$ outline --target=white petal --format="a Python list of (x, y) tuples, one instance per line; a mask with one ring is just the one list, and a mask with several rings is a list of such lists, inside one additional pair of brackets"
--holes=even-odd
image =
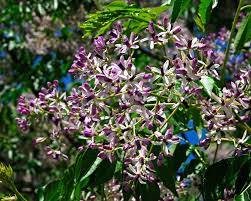
[(166, 72), (169, 66), (169, 60), (168, 60), (164, 63), (163, 68), (164, 72)]

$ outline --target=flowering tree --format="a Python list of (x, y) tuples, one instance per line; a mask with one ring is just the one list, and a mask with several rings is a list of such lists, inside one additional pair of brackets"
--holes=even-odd
[[(93, 42), (92, 51), (87, 51), (83, 46), (79, 48), (69, 72), (82, 83), (67, 93), (58, 88), (58, 81), (48, 82), (46, 87), (42, 88), (37, 97), (28, 99), (22, 95), (19, 99), (17, 111), (22, 115), (16, 119), (21, 131), (26, 132), (33, 127), (50, 133), (46, 136), (43, 131), (34, 140), (34, 144), (44, 143), (46, 155), (55, 159), (68, 160), (66, 141), (71, 142), (80, 152), (74, 164), (67, 169), (61, 179), (51, 182), (41, 191), (41, 200), (93, 200), (97, 198), (103, 200), (129, 200), (131, 197), (136, 200), (204, 200), (209, 201), (221, 199), (228, 200), (232, 199), (243, 200), (247, 195), (250, 184), (251, 161), (249, 155), (251, 129), (249, 125), (250, 121), (250, 82), (251, 72), (249, 58), (249, 52), (242, 49), (250, 36), (246, 34), (250, 23), (250, 14), (246, 14), (240, 25), (234, 47), (232, 41), (242, 3), (239, 4), (231, 32), (224, 30), (216, 34), (199, 39), (182, 34), (182, 27), (173, 23), (180, 14), (174, 9), (181, 6), (175, 0), (173, 14), (170, 19), (166, 16), (161, 17), (157, 22), (151, 21), (147, 24), (147, 29), (137, 34), (132, 32), (127, 36), (121, 23), (117, 22), (107, 34), (100, 35), (104, 30), (99, 31)], [(230, 155), (217, 163), (217, 154), (220, 146), (225, 143), (230, 144)], [(214, 44), (216, 38), (220, 43), (229, 37), (224, 57)], [(137, 58), (139, 51), (152, 58), (144, 67), (138, 63)], [(236, 64), (230, 61), (235, 51), (242, 50), (243, 55)], [(208, 161), (206, 149), (216, 146), (213, 159)], [(191, 138), (196, 138), (198, 142), (191, 142)], [(203, 14), (199, 19), (203, 25)], [(88, 27), (89, 20), (83, 27)], [(202, 13), (203, 6), (199, 9)]]

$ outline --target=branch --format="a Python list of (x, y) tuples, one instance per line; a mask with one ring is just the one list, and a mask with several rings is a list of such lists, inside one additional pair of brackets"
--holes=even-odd
[(227, 48), (225, 52), (225, 56), (224, 58), (223, 65), (222, 69), (223, 67), (221, 74), (221, 84), (224, 85), (225, 83), (225, 76), (226, 66), (229, 56), (230, 48), (232, 40), (234, 35), (234, 31), (237, 23), (241, 8), (241, 6), (243, 2), (243, 0), (240, 0), (239, 3), (238, 7), (235, 14), (234, 20), (232, 24), (230, 35), (230, 37), (228, 43)]
[(151, 57), (160, 61), (165, 62), (166, 60), (166, 59), (158, 55), (156, 55), (149, 51), (144, 48), (140, 47), (139, 46), (139, 50), (145, 54)]

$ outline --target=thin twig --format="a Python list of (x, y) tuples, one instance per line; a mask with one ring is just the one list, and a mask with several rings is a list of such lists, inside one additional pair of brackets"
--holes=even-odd
[(160, 61), (165, 62), (166, 60), (166, 59), (158, 55), (153, 54), (153, 53), (141, 47), (139, 47), (139, 50), (145, 54), (151, 57)]
[(176, 112), (178, 109), (181, 103), (178, 103), (176, 107), (169, 116), (168, 116), (160, 127), (161, 130), (165, 125)]
[(220, 144), (216, 143), (216, 149), (214, 154), (213, 163), (215, 163), (217, 156), (219, 148), (219, 145)]
[(225, 53), (225, 55), (222, 68), (223, 68), (221, 74), (221, 84), (224, 85), (225, 83), (225, 76), (226, 66), (229, 56), (230, 49), (232, 40), (234, 35), (234, 31), (237, 23), (241, 8), (241, 6), (243, 2), (243, 0), (240, 0), (239, 3), (238, 7), (235, 14), (234, 20), (232, 24), (230, 35), (230, 36), (227, 46)]
[(246, 129), (249, 134), (251, 134), (251, 129), (248, 124), (244, 122), (238, 114), (234, 111), (232, 112), (234, 113), (236, 117), (239, 122), (240, 125), (245, 129)]

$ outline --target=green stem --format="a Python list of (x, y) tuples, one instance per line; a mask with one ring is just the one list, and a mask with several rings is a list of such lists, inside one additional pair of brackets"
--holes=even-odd
[(206, 163), (201, 155), (197, 149), (195, 147), (194, 151), (196, 155), (197, 155), (199, 159), (203, 164), (204, 165), (206, 165)]
[(241, 10), (242, 11), (249, 8), (251, 9), (251, 5), (248, 5), (241, 7), (240, 11)]
[(166, 60), (166, 59), (161, 57), (160, 55), (154, 54), (152, 52), (145, 49), (141, 47), (139, 47), (139, 50), (143, 53), (149, 56), (150, 57), (151, 57), (160, 61), (165, 62)]
[[(159, 105), (168, 106), (172, 106), (176, 104), (174, 103), (159, 103)], [(154, 104), (146, 104), (143, 106), (148, 107), (152, 107), (156, 105), (157, 104), (152, 103)]]
[(229, 56), (230, 48), (231, 44), (234, 34), (234, 32), (238, 19), (241, 9), (241, 6), (243, 2), (243, 0), (240, 0), (239, 3), (238, 7), (235, 14), (234, 20), (232, 24), (230, 35), (230, 36), (227, 47), (225, 53), (225, 55), (223, 63), (223, 67), (221, 68), (223, 68), (221, 74), (221, 81), (222, 87), (225, 83), (225, 76), (226, 66)]
[(217, 156), (219, 148), (219, 145), (220, 144), (216, 143), (216, 149), (214, 154), (213, 163), (215, 163)]
[(233, 111), (237, 119), (238, 120), (241, 127), (247, 130), (247, 132), (251, 134), (251, 129), (248, 124), (244, 122), (238, 114), (234, 111)]
[(13, 191), (17, 196), (18, 200), (23, 201), (27, 201), (23, 196), (16, 188), (15, 186), (12, 190), (13, 190)]
[(151, 93), (151, 95), (156, 97), (158, 98), (162, 98), (169, 99), (167, 98), (169, 97), (160, 95), (153, 93)]
[(161, 130), (165, 125), (176, 112), (178, 109), (180, 105), (180, 103), (178, 103), (178, 105), (176, 107), (169, 116), (168, 116), (160, 127)]
[(102, 201), (106, 201), (107, 200), (106, 197), (104, 188), (105, 188), (104, 184), (102, 184), (101, 187), (101, 199)]

